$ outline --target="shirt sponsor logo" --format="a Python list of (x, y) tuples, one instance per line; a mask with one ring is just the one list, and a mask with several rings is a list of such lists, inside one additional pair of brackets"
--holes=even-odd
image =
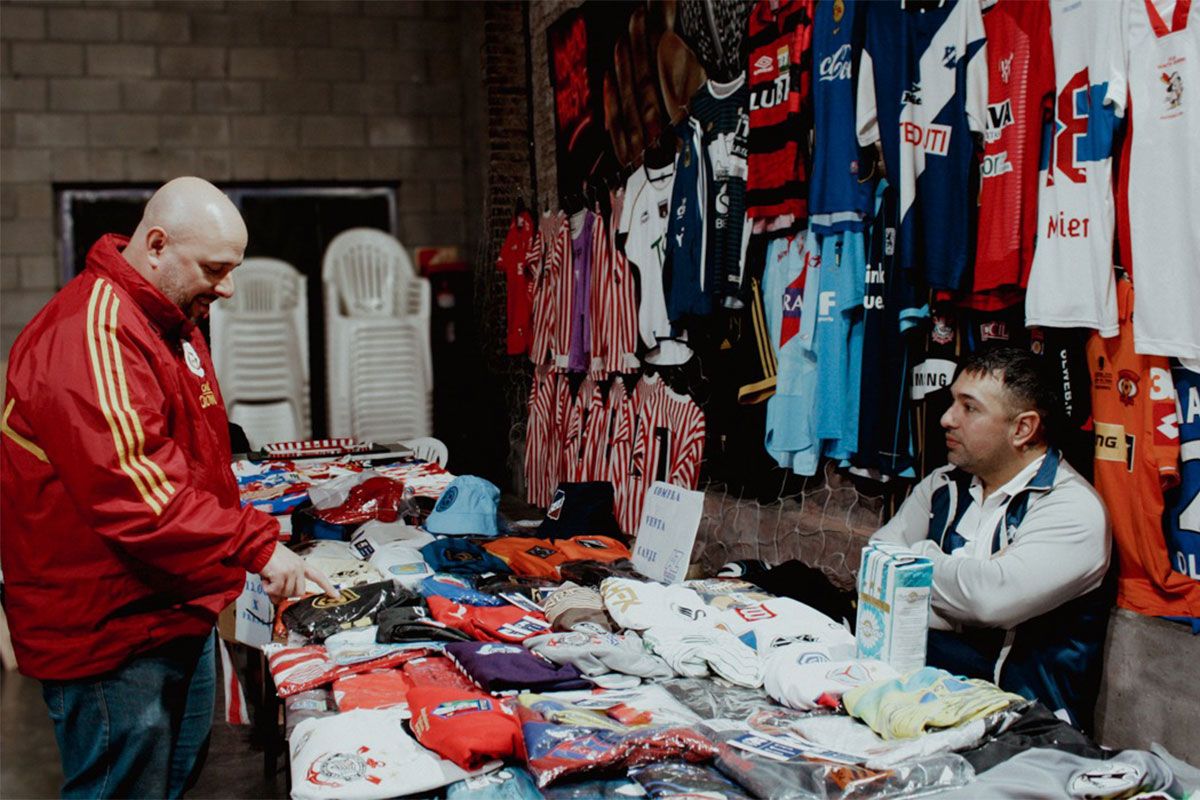
[(748, 622), (758, 622), (774, 618), (778, 615), (769, 609), (762, 603), (756, 605), (743, 608), (738, 608), (734, 609), (736, 614), (744, 620)]
[(994, 142), (1001, 139), (1003, 129), (1015, 123), (1010, 100), (1006, 99), (1002, 102), (988, 105), (985, 138), (986, 142)]
[(942, 60), (943, 65), (948, 69), (952, 69), (956, 67), (960, 60), (957, 49), (955, 45), (947, 45), (944, 49)]
[(921, 400), (931, 393), (949, 387), (952, 381), (956, 367), (955, 362), (945, 359), (928, 359), (913, 368), (911, 394), (913, 400)]
[(1182, 78), (1177, 70), (1169, 73), (1163, 72), (1160, 76), (1160, 80), (1164, 86), (1164, 97), (1167, 109), (1172, 110), (1178, 109), (1182, 106), (1183, 92), (1183, 87)]
[(1010, 339), (1006, 323), (999, 320), (992, 320), (982, 324), (980, 329), (981, 333), (981, 340), (986, 341), (992, 340), (1007, 341)]
[(211, 387), (210, 383), (206, 381), (202, 384), (199, 398), (199, 402), (202, 409), (208, 408), (217, 404), (217, 399), (215, 394)]
[(1131, 406), (1138, 394), (1138, 389), (1140, 377), (1136, 372), (1127, 369), (1123, 369), (1118, 372), (1116, 388), (1118, 392), (1121, 403), (1126, 406)]
[(1010, 52), (1007, 56), (999, 60), (998, 65), (1002, 82), (1008, 84), (1011, 76), (1011, 69), (1014, 57), (1014, 53)]
[(901, 137), (904, 143), (920, 149), (929, 154), (943, 156), (947, 155), (951, 138), (951, 127), (947, 125), (932, 123), (925, 125), (910, 121), (900, 121)]
[(1095, 447), (1095, 460), (1124, 463), (1128, 471), (1132, 472), (1135, 451), (1136, 437), (1131, 434), (1126, 433), (1124, 425), (1097, 421), (1094, 425)]
[(835, 52), (821, 60), (818, 72), (820, 81), (828, 81), (850, 79), (852, 75), (851, 44), (847, 43), (838, 48)]
[(774, 59), (767, 55), (763, 55), (755, 60), (753, 74), (758, 75), (768, 74), (774, 71), (775, 65)]

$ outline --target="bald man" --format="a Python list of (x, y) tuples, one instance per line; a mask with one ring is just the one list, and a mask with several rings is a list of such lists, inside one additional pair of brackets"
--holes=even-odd
[(105, 235), (90, 249), (84, 271), (60, 291), (20, 334), (11, 350), (0, 436), (0, 558), (5, 580), (5, 606), (21, 671), (41, 680), (63, 761), (63, 797), (179, 797), (196, 774), (210, 729), (215, 696), (213, 626), (219, 612), (238, 595), (247, 572), (259, 574), (269, 594), (280, 597), (302, 594), (307, 576), (335, 595), (327, 580), (277, 541), (278, 525), (270, 516), (241, 505), (230, 465), (228, 424), (209, 353), (196, 323), (216, 299), (233, 295), (233, 272), (243, 259), (247, 230), (234, 204), (210, 182), (187, 176), (170, 181), (153, 195), (133, 236)]

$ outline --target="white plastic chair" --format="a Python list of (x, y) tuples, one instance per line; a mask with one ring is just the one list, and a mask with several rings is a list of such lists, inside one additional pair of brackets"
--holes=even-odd
[(323, 257), (322, 273), (326, 326), (329, 432), (330, 436), (352, 436), (362, 441), (389, 442), (429, 435), (432, 428), (431, 402), (433, 381), (430, 341), (431, 290), (428, 280), (417, 277), (406, 251), (394, 237), (376, 229), (357, 228), (342, 232), (330, 244)]
[(448, 448), (441, 440), (431, 437), (419, 437), (399, 443), (411, 450), (416, 457), (426, 461), (434, 462), (444, 467), (448, 460)]
[(293, 266), (281, 260), (269, 258), (248, 258), (236, 272), (234, 297), (212, 304), (210, 328), (213, 360), (230, 420), (242, 426), (253, 448), (272, 442), (310, 438), (311, 434), (309, 387), (307, 281)]

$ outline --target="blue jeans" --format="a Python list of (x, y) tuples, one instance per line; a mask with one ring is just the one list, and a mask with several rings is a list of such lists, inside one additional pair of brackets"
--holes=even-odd
[(214, 636), (181, 639), (139, 656), (111, 673), (88, 679), (43, 682), (43, 695), (53, 720), (65, 779), (61, 791), (63, 798), (149, 797), (178, 798), (191, 786), (203, 762), (211, 729), (216, 690)]

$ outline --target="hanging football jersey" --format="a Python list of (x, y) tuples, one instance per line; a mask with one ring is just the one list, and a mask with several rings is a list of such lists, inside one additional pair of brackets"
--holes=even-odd
[(819, 442), (815, 432), (815, 409), (817, 366), (813, 349), (821, 259), (815, 234), (810, 233), (776, 239), (769, 245), (764, 276), (764, 301), (768, 326), (777, 355), (776, 393), (768, 400), (765, 440), (766, 449), (779, 465), (801, 475), (815, 475), (819, 454)]
[(1075, 0), (1050, 0), (1051, 23), (1057, 93), (1040, 160), (1039, 227), (1026, 295), (1026, 323), (1031, 326), (1092, 328), (1109, 337), (1118, 334), (1117, 306), (1112, 257), (1115, 212), (1112, 194), (1112, 142), (1122, 105), (1113, 103), (1108, 81), (1119, 72), (1119, 15), (1111, 4), (1080, 3)]
[(667, 248), (667, 232), (674, 180), (674, 166), (656, 170), (643, 167), (635, 171), (628, 179), (618, 233), (625, 236), (623, 253), (639, 274), (640, 300), (638, 307), (638, 329), (645, 347), (652, 348), (657, 344), (657, 338), (671, 336), (664, 289), (664, 265)]
[(534, 276), (536, 268), (535, 261), (540, 258), (540, 242), (532, 217), (527, 210), (514, 215), (497, 260), (497, 269), (505, 275), (506, 285), (506, 319), (507, 325), (506, 352), (510, 355), (522, 355), (529, 351), (532, 341), (532, 292), (535, 287)]
[[(615, 244), (616, 226), (608, 224), (602, 217), (597, 217), (594, 233), (591, 298), (592, 365), (590, 371), (597, 377), (614, 372), (626, 372), (638, 369), (638, 361), (635, 355), (638, 332), (638, 306), (637, 289), (628, 260)], [(614, 196), (614, 216), (622, 205), (620, 196)]]
[(618, 378), (610, 389), (606, 411), (608, 435), (605, 463), (606, 477), (614, 488), (614, 510), (623, 533), (630, 535), (636, 532), (637, 521), (629, 510), (632, 499), (629, 477), (634, 438), (636, 433), (638, 410), (638, 401), (636, 395), (628, 391), (624, 380)]
[(781, 231), (804, 226), (807, 218), (807, 144), (811, 126), (810, 92), (813, 0), (758, 0), (750, 14), (748, 26), (749, 63), (749, 113), (748, 172), (746, 192), (747, 214), (754, 232)]
[(1051, 107), (1055, 89), (1049, 6), (1045, 0), (1000, 0), (984, 12), (983, 20), (987, 38), (988, 76), (988, 105), (979, 197), (979, 221), (973, 292), (989, 292), (1003, 286), (1023, 287), (1027, 284), (1037, 229), (1038, 174), (1043, 115)]
[(705, 437), (705, 421), (703, 412), (691, 397), (675, 393), (657, 374), (643, 377), (639, 387), (642, 397), (630, 464), (628, 489), (630, 493), (626, 509), (628, 516), (621, 525), (636, 531), (644, 503), (645, 493), (654, 481), (662, 481), (693, 490), (698, 482)]
[(557, 375), (547, 367), (539, 367), (535, 369), (528, 402), (528, 420), (526, 430), (526, 446), (524, 467), (527, 499), (530, 504), (541, 507), (548, 506), (556, 483), (556, 476), (551, 464), (557, 461), (554, 452), (554, 402), (556, 395)]
[(820, 249), (820, 278), (817, 302), (814, 343), (818, 374), (815, 425), (815, 435), (822, 440), (822, 454), (835, 459), (848, 459), (858, 446), (858, 413), (863, 347), (863, 307), (866, 266), (865, 238), (862, 232), (849, 232), (817, 238)]
[(1133, 329), (1134, 290), (1126, 279), (1117, 283), (1119, 336), (1106, 339), (1094, 334), (1087, 348), (1091, 371), (1095, 442), (1095, 487), (1105, 501), (1119, 558), (1117, 605), (1143, 614), (1180, 617), (1200, 617), (1200, 582), (1173, 569), (1163, 531), (1164, 489), (1178, 482), (1179, 432), (1176, 416), (1176, 401), (1169, 361), (1163, 356), (1142, 356), (1135, 353)]
[(557, 295), (560, 305), (558, 313), (556, 366), (573, 371), (586, 371), (590, 366), (591, 323), (590, 314), (590, 293), (593, 246), (593, 233), (596, 223), (597, 216), (593, 211), (585, 210), (569, 217), (570, 253), (569, 268), (562, 273), (569, 279), (559, 284), (561, 288)]
[(664, 269), (664, 284), (668, 317), (673, 323), (691, 315), (704, 316), (711, 311), (711, 291), (716, 279), (705, 271), (710, 264), (706, 257), (706, 242), (705, 210), (708, 200), (708, 177), (710, 170), (703, 145), (699, 123), (694, 118), (689, 118), (676, 129), (682, 145), (675, 161), (676, 174), (671, 197), (671, 214), (668, 226), (668, 249)]
[[(1169, 559), (1173, 569), (1195, 582), (1200, 580), (1200, 363), (1193, 363), (1192, 368), (1177, 366), (1172, 370), (1177, 400), (1177, 418), (1180, 435), (1180, 485), (1168, 495), (1165, 528)], [(1200, 620), (1193, 620), (1194, 630)]]
[(902, 268), (919, 270), (930, 287), (953, 290), (969, 285), (973, 244), (970, 217), (974, 204), (969, 181), (975, 164), (975, 145), (971, 134), (984, 134), (987, 97), (986, 46), (979, 0), (948, 0), (935, 8), (917, 3), (870, 2), (861, 9), (867, 12), (865, 45), (860, 65), (857, 99), (858, 143), (865, 147), (881, 142), (888, 176), (898, 188), (900, 205), (899, 243)]
[(740, 294), (745, 252), (750, 232), (745, 224), (747, 163), (749, 122), (748, 115), (748, 90), (744, 73), (729, 83), (720, 85), (708, 80), (693, 96), (689, 106), (692, 117), (698, 124), (709, 173), (708, 199), (704, 211), (706, 233), (704, 247), (706, 275), (715, 278), (714, 283), (705, 290), (722, 304), (733, 305)]
[(940, 420), (953, 403), (950, 388), (961, 360), (967, 353), (960, 316), (961, 310), (945, 300), (930, 304), (923, 327), (924, 335), (910, 357), (913, 364), (910, 387), (913, 412), (913, 430), (917, 451), (917, 476), (922, 479), (932, 471), (947, 464), (947, 450)]
[(558, 313), (561, 303), (560, 284), (569, 259), (570, 247), (570, 238), (565, 216), (560, 213), (543, 215), (540, 224), (540, 238), (544, 249), (537, 277), (532, 312), (533, 333), (529, 358), (536, 365), (553, 363), (557, 344), (557, 332), (559, 328)]
[(1132, 128), (1129, 133), (1127, 196), (1132, 254), (1131, 273), (1137, 290), (1134, 332), (1137, 353), (1200, 359), (1200, 270), (1196, 264), (1200, 255), (1200, 200), (1196, 196), (1200, 189), (1200, 112), (1188, 110), (1198, 102), (1190, 87), (1200, 86), (1200, 20), (1190, 19), (1191, 0), (1125, 0), (1123, 74), (1110, 86), (1108, 96), (1116, 105), (1124, 105), (1127, 87), (1131, 98)]
[(863, 46), (866, 6), (859, 0), (834, 0), (816, 3), (814, 17), (813, 52), (813, 151), (809, 201), (809, 218), (812, 229), (821, 235), (848, 230), (862, 230), (873, 211), (873, 188), (870, 174), (863, 174), (856, 137), (856, 108), (855, 93), (856, 75)]

